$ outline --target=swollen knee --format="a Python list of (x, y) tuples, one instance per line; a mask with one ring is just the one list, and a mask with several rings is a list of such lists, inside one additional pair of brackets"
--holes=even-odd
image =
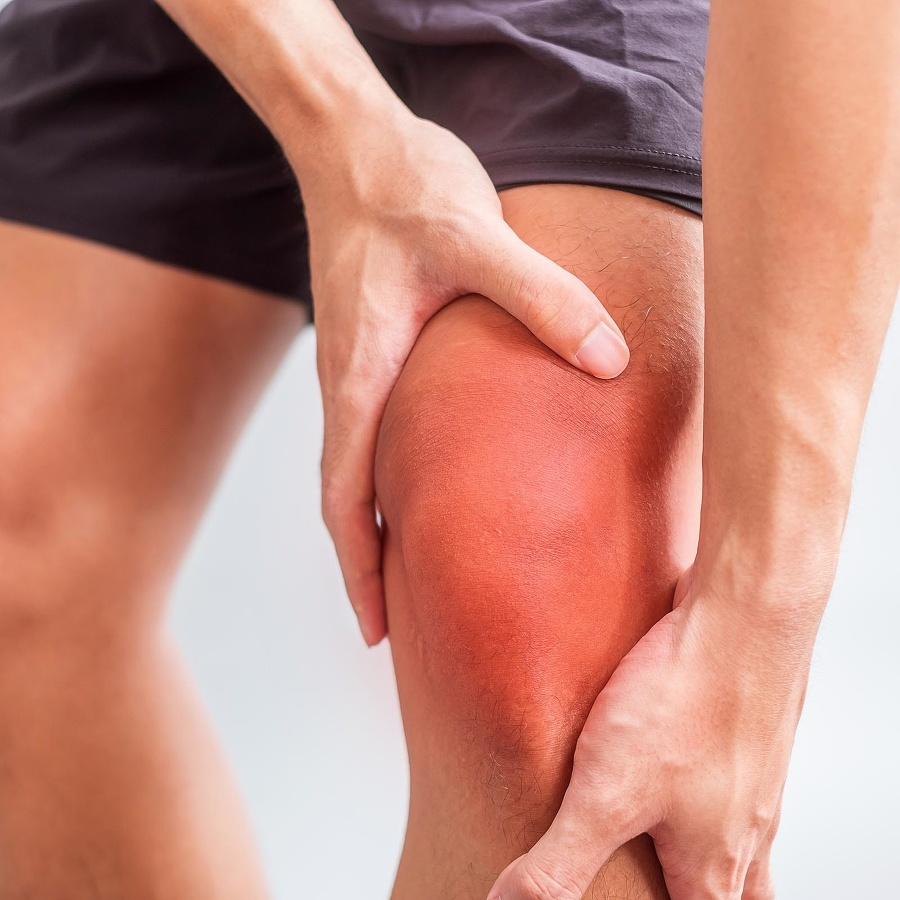
[[(605, 382), (590, 378), (551, 353), (511, 316), (481, 298), (469, 297), (448, 306), (424, 330), (388, 403), (379, 439), (375, 480), (385, 528), (389, 626), (393, 641), (415, 649), (434, 695), (496, 759), (568, 749), (593, 697), (623, 652), (670, 607), (672, 586), (689, 557), (694, 529), (689, 473), (696, 462), (699, 389), (674, 366)], [(404, 590), (392, 590), (393, 568), (402, 570)]]

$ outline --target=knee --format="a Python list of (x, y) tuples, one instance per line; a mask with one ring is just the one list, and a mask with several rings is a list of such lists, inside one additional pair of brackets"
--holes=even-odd
[(47, 461), (46, 455), (23, 439), (14, 440), (5, 434), (0, 442), (0, 638), (6, 655), (15, 647), (59, 633), (66, 637), (59, 648), (108, 639), (108, 625), (125, 623), (135, 611), (128, 589), (133, 587), (135, 536), (140, 527), (137, 517), (128, 517), (111, 496), (88, 483), (81, 483)]
[(450, 717), (467, 723), (468, 741), (489, 749), (493, 759), (568, 751), (594, 697), (623, 654), (671, 605), (673, 583), (692, 555), (698, 509), (700, 364), (698, 344), (684, 341), (633, 351), (632, 367), (616, 381), (598, 381), (576, 370), (539, 344), (523, 326), (492, 303), (471, 295), (446, 307), (425, 328), (389, 401), (380, 434), (376, 464), (376, 487), (385, 527), (385, 571), (391, 644), (416, 655), (416, 668)]

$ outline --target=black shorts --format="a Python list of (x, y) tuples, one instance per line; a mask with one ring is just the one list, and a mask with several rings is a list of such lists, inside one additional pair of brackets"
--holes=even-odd
[[(0, 217), (101, 242), (154, 259), (311, 303), (305, 223), (299, 187), (275, 139), (219, 72), (153, 0), (14, 0), (0, 12)], [(708, 19), (708, 0), (338, 0), (339, 7), (391, 86), (412, 111), (455, 132), (474, 150), (497, 188), (529, 183), (566, 182), (607, 186), (651, 196), (701, 215), (701, 105)]]

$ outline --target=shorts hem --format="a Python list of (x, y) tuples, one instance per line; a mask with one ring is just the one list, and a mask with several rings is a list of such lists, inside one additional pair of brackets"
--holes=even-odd
[[(646, 195), (661, 194), (660, 199), (702, 216), (702, 178), (700, 161), (693, 157), (660, 151), (638, 151), (634, 148), (608, 147), (604, 153), (597, 153), (598, 147), (584, 146), (517, 148), (483, 154), (479, 158), (497, 189), (532, 183), (575, 183), (611, 187)], [(666, 165), (667, 159), (657, 160), (658, 156), (677, 157), (678, 164)], [(639, 153), (647, 154), (643, 159)]]
[(95, 243), (132, 254), (144, 260), (178, 268), (198, 275), (215, 278), (271, 295), (278, 299), (301, 303), (311, 309), (311, 297), (301, 289), (292, 289), (255, 276), (254, 272), (205, 264), (193, 258), (189, 252), (174, 252), (165, 248), (158, 240), (129, 237), (125, 232), (117, 234), (115, 228), (106, 223), (101, 224), (79, 216), (71, 216), (59, 208), (47, 208), (29, 201), (6, 197), (0, 194), (0, 220), (36, 228)]

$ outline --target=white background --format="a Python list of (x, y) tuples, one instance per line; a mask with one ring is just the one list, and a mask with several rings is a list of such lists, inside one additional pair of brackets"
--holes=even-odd
[[(387, 646), (367, 651), (358, 635), (327, 535), (318, 515), (318, 456), (322, 427), (314, 365), (314, 332), (304, 330), (249, 427), (195, 543), (179, 583), (172, 620), (237, 770), (257, 829), (277, 899), (385, 900), (401, 842), (407, 786), (405, 755)], [(806, 706), (796, 743), (774, 863), (780, 900), (838, 900), (896, 897), (900, 738), (900, 671), (897, 561), (900, 556), (900, 430), (896, 414), (900, 380), (900, 334), (893, 323), (867, 419), (837, 583), (820, 633)]]

